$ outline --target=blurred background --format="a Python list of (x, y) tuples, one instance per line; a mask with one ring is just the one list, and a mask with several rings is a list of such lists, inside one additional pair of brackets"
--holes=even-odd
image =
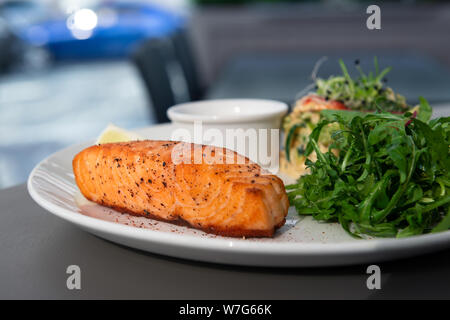
[[(65, 0), (8, 1), (0, 0), (0, 189), (24, 182), (32, 168), (48, 155), (68, 145), (95, 138), (110, 122), (129, 130), (167, 121), (165, 110), (173, 104), (193, 100), (223, 98), (270, 98), (292, 103), (298, 93), (311, 83), (311, 73), (315, 63), (323, 56), (329, 57), (319, 70), (319, 76), (325, 77), (340, 71), (336, 62), (341, 56), (350, 67), (355, 59), (360, 59), (363, 69), (370, 69), (376, 54), (382, 67), (393, 66), (387, 83), (414, 104), (422, 94), (439, 112), (448, 113), (450, 102), (450, 4), (445, 1), (385, 1), (381, 2), (349, 0), (297, 1), (255, 0), (135, 0), (131, 1)], [(366, 9), (372, 3), (381, 7), (381, 30), (369, 30), (366, 26)]]

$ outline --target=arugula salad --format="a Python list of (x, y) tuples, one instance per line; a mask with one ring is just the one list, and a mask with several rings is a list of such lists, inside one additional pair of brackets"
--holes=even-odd
[[(356, 237), (372, 236), (381, 237), (404, 237), (450, 229), (450, 117), (430, 120), (432, 111), (427, 101), (421, 97), (419, 106), (414, 107), (407, 104), (405, 98), (384, 85), (389, 68), (380, 71), (376, 57), (374, 61), (375, 71), (365, 74), (359, 66), (359, 61), (354, 61), (360, 77), (352, 79), (344, 63), (340, 60), (342, 75), (323, 79), (315, 79), (315, 91), (298, 100), (293, 112), (284, 120), (285, 148), (282, 158), (284, 173), (295, 173), (298, 183), (286, 186), (290, 203), (300, 215), (312, 215), (314, 219), (330, 222), (338, 222), (347, 232)], [(295, 169), (286, 172), (286, 168)]]
[[(420, 106), (415, 110), (401, 114), (392, 114), (379, 108), (375, 114), (357, 111), (329, 110), (321, 110), (322, 119), (310, 135), (305, 150), (305, 155), (316, 153), (317, 161), (305, 160), (310, 173), (300, 177), (296, 184), (287, 186), (289, 201), (300, 215), (311, 215), (318, 220), (339, 222), (346, 231), (357, 238), (366, 235), (381, 237), (404, 237), (426, 233), (443, 231), (450, 229), (450, 154), (449, 150), (450, 138), (450, 117), (430, 120), (431, 109), (425, 99), (420, 98)], [(331, 142), (326, 153), (320, 150), (318, 143), (322, 132), (331, 123), (338, 128), (331, 133)]]

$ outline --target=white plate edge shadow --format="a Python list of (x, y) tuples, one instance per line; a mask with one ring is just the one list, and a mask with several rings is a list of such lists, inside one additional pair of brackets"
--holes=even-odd
[[(378, 262), (433, 252), (450, 246), (450, 231), (433, 234), (429, 234), (400, 239), (381, 239), (363, 240), (334, 243), (299, 243), (277, 242), (256, 242), (239, 239), (217, 237), (213, 238), (202, 238), (191, 235), (183, 235), (137, 228), (86, 216), (57, 205), (51, 202), (34, 187), (36, 172), (46, 163), (52, 159), (73, 149), (81, 148), (90, 143), (84, 143), (70, 146), (52, 154), (35, 166), (28, 178), (27, 187), (30, 195), (35, 202), (51, 213), (105, 239), (138, 249), (169, 256), (207, 262), (242, 265), (282, 267), (331, 266)], [(141, 130), (142, 131), (158, 128), (158, 125)]]

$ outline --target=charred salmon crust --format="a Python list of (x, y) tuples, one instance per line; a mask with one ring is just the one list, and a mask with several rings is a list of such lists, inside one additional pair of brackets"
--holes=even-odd
[[(179, 142), (146, 140), (135, 142), (103, 144), (89, 147), (77, 154), (73, 160), (73, 169), (76, 182), (81, 192), (87, 199), (122, 212), (191, 227), (215, 234), (236, 237), (265, 237), (272, 236), (275, 230), (284, 224), (289, 205), (283, 183), (278, 177), (265, 172), (256, 164), (234, 152), (224, 149)], [(174, 148), (191, 151), (183, 161), (171, 161)], [(200, 163), (196, 162), (195, 155), (198, 150), (203, 157)], [(209, 157), (214, 157), (214, 162), (204, 160)]]

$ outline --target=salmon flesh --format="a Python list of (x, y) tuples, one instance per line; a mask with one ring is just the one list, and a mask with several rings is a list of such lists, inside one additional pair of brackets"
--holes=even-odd
[[(276, 176), (263, 171), (260, 166), (232, 151), (226, 149), (173, 141), (146, 141), (141, 141), (105, 144), (88, 147), (76, 155), (73, 160), (73, 169), (76, 182), (82, 194), (89, 200), (125, 213), (188, 226), (219, 235), (237, 237), (272, 237), (275, 230), (284, 224), (289, 205), (283, 182)], [(174, 149), (179, 150), (190, 151), (181, 158), (173, 160)], [(198, 154), (202, 160), (198, 162)]]

